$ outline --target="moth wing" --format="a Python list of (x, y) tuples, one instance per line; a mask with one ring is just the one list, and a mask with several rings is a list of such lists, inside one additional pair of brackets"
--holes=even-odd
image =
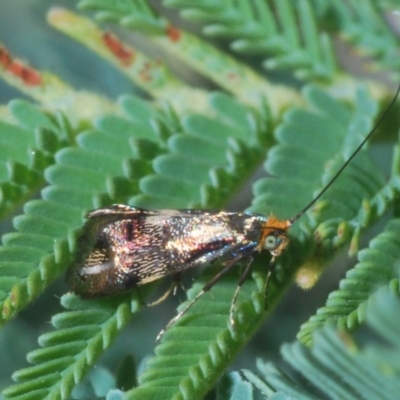
[(122, 219), (132, 218), (148, 215), (154, 215), (156, 212), (136, 207), (133, 207), (121, 204), (115, 204), (109, 207), (97, 209), (92, 211), (87, 214), (87, 219), (114, 217), (117, 220), (119, 216)]
[(134, 287), (199, 266), (207, 264), (218, 258), (225, 260), (237, 258), (238, 253), (242, 257), (253, 251), (257, 243), (245, 234), (237, 219), (245, 223), (247, 216), (240, 217), (236, 213), (234, 223), (231, 213), (187, 210), (166, 210), (152, 211), (121, 205), (115, 205), (109, 208), (98, 209), (89, 214), (83, 233), (81, 253), (69, 272), (69, 280), (75, 292), (93, 296), (99, 296), (124, 292)]

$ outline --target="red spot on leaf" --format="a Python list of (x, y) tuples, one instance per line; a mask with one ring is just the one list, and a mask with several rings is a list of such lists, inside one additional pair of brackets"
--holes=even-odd
[(134, 52), (122, 43), (116, 36), (109, 32), (105, 32), (103, 36), (104, 43), (114, 56), (119, 59), (122, 65), (127, 66), (131, 65), (134, 59)]
[(13, 59), (9, 52), (3, 47), (0, 50), (0, 64), (4, 69), (6, 71), (23, 81), (23, 83), (29, 86), (33, 86), (41, 84), (42, 80), (39, 72), (23, 63), (20, 61)]
[(40, 74), (35, 70), (25, 65), (21, 62), (17, 61), (13, 61), (9, 66), (7, 70), (15, 76), (20, 78), (26, 85), (31, 86), (35, 86), (40, 84), (42, 80)]
[(172, 26), (168, 26), (166, 32), (172, 42), (176, 42), (180, 40), (181, 36), (181, 31), (178, 29)]
[(0, 47), (0, 64), (5, 70), (12, 61), (12, 59), (9, 52), (4, 48)]
[(228, 80), (237, 80), (238, 77), (236, 73), (231, 72), (230, 74), (229, 72), (227, 76)]

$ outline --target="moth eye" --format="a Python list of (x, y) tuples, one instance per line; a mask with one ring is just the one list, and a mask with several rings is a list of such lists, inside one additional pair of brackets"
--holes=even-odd
[(266, 237), (264, 243), (265, 249), (270, 250), (274, 250), (280, 245), (282, 240), (272, 235), (270, 235)]

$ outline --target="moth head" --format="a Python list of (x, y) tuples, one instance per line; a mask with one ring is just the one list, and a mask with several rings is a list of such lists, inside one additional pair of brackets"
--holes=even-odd
[(274, 257), (279, 255), (283, 252), (287, 245), (289, 240), (287, 234), (288, 230), (291, 225), (291, 220), (280, 220), (275, 217), (271, 215), (265, 223), (263, 224), (261, 237), (259, 241), (259, 251), (264, 250), (269, 251)]

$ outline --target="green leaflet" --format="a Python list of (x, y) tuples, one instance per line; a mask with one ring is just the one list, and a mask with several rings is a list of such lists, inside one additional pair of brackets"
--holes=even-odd
[(147, 208), (216, 208), (221, 207), (225, 204), (227, 195), (240, 185), (235, 176), (247, 176), (256, 166), (258, 161), (262, 159), (262, 154), (259, 143), (266, 140), (267, 130), (265, 121), (252, 120), (255, 116), (239, 106), (237, 102), (225, 95), (218, 93), (210, 95), (210, 104), (213, 108), (216, 115), (212, 117), (196, 114), (190, 114), (182, 119), (182, 126), (179, 132), (171, 134), (167, 141), (165, 154), (160, 154), (153, 159), (152, 164), (155, 173), (148, 175), (139, 181), (140, 194), (130, 199), (129, 203), (135, 206)]
[(374, 62), (375, 66), (387, 70), (396, 71), (399, 67), (399, 61), (398, 38), (393, 34), (387, 21), (382, 17), (380, 8), (385, 8), (384, 1), (378, 1), (368, 0), (361, 3), (355, 0), (347, 1), (325, 2), (316, 1), (312, 0), (315, 11), (318, 16), (318, 20), (322, 22), (332, 30), (342, 32), (346, 40), (369, 54), (375, 57)]
[(66, 309), (63, 313), (53, 316), (52, 323), (57, 330), (43, 334), (38, 338), (41, 348), (30, 352), (27, 357), (29, 361), (35, 365), (18, 371), (12, 376), (17, 383), (4, 391), (3, 396), (7, 399), (25, 399), (66, 398), (72, 390), (83, 378), (88, 370), (107, 347), (111, 345), (115, 337), (130, 319), (131, 313), (138, 305), (135, 299), (130, 302), (129, 298), (116, 298), (112, 300), (84, 302), (76, 296), (67, 294), (60, 300)]
[(26, 197), (30, 196), (44, 184), (43, 170), (53, 162), (53, 155), (66, 141), (69, 134), (63, 130), (61, 118), (59, 121), (54, 120), (26, 101), (14, 100), (9, 104), (9, 110), (13, 118), (13, 123), (5, 122), (0, 122), (0, 191), (1, 195), (0, 216), (5, 217), (17, 207)]
[[(91, 370), (86, 380), (81, 384), (74, 388), (71, 398), (75, 400), (90, 399), (104, 399), (109, 400), (111, 396), (115, 396), (114, 399), (121, 399), (122, 392), (114, 389), (115, 385), (115, 378), (112, 373), (103, 367), (98, 367)], [(117, 397), (117, 392), (121, 396)]]
[(236, 372), (232, 372), (224, 376), (219, 383), (217, 389), (217, 399), (224, 399), (228, 398), (232, 400), (249, 399), (249, 400), (254, 399), (253, 392), (253, 388), (251, 384)]
[(191, 21), (201, 22), (207, 35), (221, 37), (231, 40), (231, 48), (236, 52), (252, 53), (270, 56), (264, 64), (265, 68), (282, 70), (293, 69), (296, 76), (301, 79), (331, 79), (337, 72), (336, 62), (330, 39), (324, 30), (329, 28), (345, 34), (345, 39), (376, 57), (380, 66), (393, 71), (398, 69), (398, 41), (380, 14), (380, 2), (368, 0), (360, 5), (358, 1), (338, 1), (332, 2), (308, 0), (295, 2), (285, 1), (244, 0), (233, 3), (222, 1), (210, 2), (206, 0), (198, 1), (194, 4), (183, 0), (164, 0), (164, 5), (179, 9), (183, 17)]
[[(242, 348), (262, 321), (265, 316), (262, 291), (263, 283), (263, 274), (257, 274), (253, 276), (254, 280), (248, 280), (241, 291), (236, 310), (237, 325), (235, 331), (230, 326), (227, 318), (234, 288), (238, 278), (237, 268), (229, 277), (218, 283), (214, 289), (199, 300), (180, 321), (166, 332), (160, 344), (156, 348), (155, 355), (146, 364), (147, 368), (139, 377), (140, 386), (126, 394), (126, 399), (149, 399), (161, 394), (167, 398), (202, 398), (210, 389), (238, 351)], [(208, 274), (199, 280), (188, 292), (188, 299), (192, 299), (213, 274)]]
[(365, 309), (366, 321), (369, 327), (375, 331), (376, 336), (368, 336), (359, 347), (348, 334), (334, 328), (332, 324), (328, 324), (315, 332), (313, 345), (310, 350), (298, 342), (291, 344), (287, 344), (282, 347), (282, 354), (286, 362), (309, 382), (318, 392), (303, 388), (287, 375), (270, 364), (259, 363), (259, 367), (268, 386), (275, 388), (277, 393), (267, 398), (272, 399), (284, 399), (288, 398), (305, 399), (315, 399), (325, 395), (329, 398), (340, 398), (352, 400), (363, 398), (367, 400), (396, 398), (400, 389), (399, 380), (400, 327), (397, 316), (400, 311), (400, 300), (398, 294), (398, 283), (397, 278), (394, 291), (388, 284), (371, 297)]
[(395, 267), (400, 256), (400, 242), (399, 238), (400, 230), (400, 220), (394, 219), (387, 224), (384, 231), (373, 239), (370, 243), (369, 248), (359, 252), (358, 257), (359, 263), (347, 273), (345, 278), (341, 281), (339, 289), (331, 293), (325, 306), (317, 311), (315, 315), (311, 317), (309, 321), (304, 324), (298, 334), (298, 339), (305, 344), (310, 344), (315, 330), (323, 326), (326, 321), (335, 321), (339, 326), (343, 326), (350, 329), (354, 329), (365, 320), (366, 305), (373, 291), (380, 285), (387, 284), (398, 275)]
[(337, 71), (335, 58), (329, 37), (318, 29), (318, 22), (309, 0), (303, 0), (295, 3), (280, 0), (267, 2), (262, 0), (247, 1), (243, 0), (236, 2), (234, 6), (230, 2), (218, 1), (211, 3), (206, 0), (199, 1), (195, 4), (182, 0), (167, 0), (163, 2), (166, 6), (180, 9), (183, 17), (189, 20), (203, 23), (205, 35), (227, 38), (232, 41), (231, 48), (235, 51), (243, 53), (258, 54), (269, 58), (263, 65), (270, 70), (293, 70), (297, 78), (304, 79), (331, 79)]
[(159, 33), (164, 31), (166, 27), (166, 21), (155, 13), (151, 7), (146, 2), (138, 1), (123, 0), (117, 3), (109, 0), (84, 0), (79, 2), (79, 8), (84, 10), (89, 9), (95, 9), (99, 10), (97, 17), (102, 21), (110, 21), (115, 22), (120, 21), (125, 26), (150, 34)]
[[(261, 178), (254, 186), (255, 197), (251, 208), (252, 212), (273, 213), (280, 218), (290, 218), (306, 206), (331, 179), (360, 140), (360, 136), (367, 134), (372, 125), (370, 100), (363, 89), (359, 89), (357, 109), (353, 116), (342, 104), (315, 87), (311, 86), (305, 88), (304, 92), (314, 110), (291, 109), (285, 116), (283, 123), (276, 129), (276, 135), (279, 142), (269, 153), (265, 167), (272, 176), (280, 179)], [(337, 225), (341, 219), (355, 218), (364, 199), (371, 199), (374, 194), (384, 186), (385, 180), (364, 152), (358, 155), (321, 200), (315, 208), (312, 218), (308, 221), (309, 229), (315, 229), (318, 223), (335, 217)], [(301, 219), (298, 224), (307, 227), (307, 217)], [(299, 232), (299, 227), (293, 226), (293, 232)], [(355, 130), (354, 126), (361, 128)]]

